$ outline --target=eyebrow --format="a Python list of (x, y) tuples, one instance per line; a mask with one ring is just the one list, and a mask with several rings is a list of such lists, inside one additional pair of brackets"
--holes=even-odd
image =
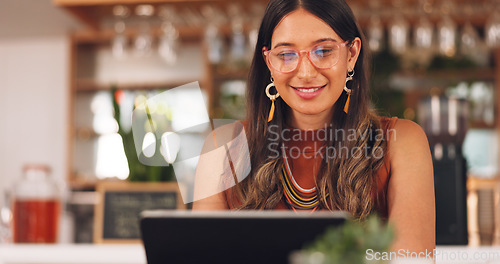
[[(338, 42), (338, 40), (331, 38), (322, 38), (313, 42), (312, 45), (314, 45), (325, 41), (329, 41)], [(289, 47), (294, 46), (294, 44), (287, 42), (281, 42), (277, 44), (272, 48), (274, 49), (278, 47), (283, 46)]]

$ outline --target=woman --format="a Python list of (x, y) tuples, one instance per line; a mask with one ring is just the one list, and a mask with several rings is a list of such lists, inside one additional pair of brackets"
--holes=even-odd
[[(435, 220), (433, 174), (431, 158), (426, 136), (420, 127), (411, 121), (377, 117), (369, 108), (369, 103), (366, 73), (366, 52), (362, 34), (348, 5), (342, 0), (270, 0), (261, 25), (248, 83), (248, 117), (244, 123), (249, 149), (251, 169), (249, 175), (239, 183), (225, 191), (195, 202), (192, 208), (196, 210), (252, 209), (326, 210), (345, 210), (360, 218), (364, 218), (372, 212), (377, 212), (395, 225), (397, 234), (393, 249), (401, 249), (413, 252), (431, 252), (435, 246), (434, 225)], [(231, 171), (241, 166), (238, 162), (232, 159)]]

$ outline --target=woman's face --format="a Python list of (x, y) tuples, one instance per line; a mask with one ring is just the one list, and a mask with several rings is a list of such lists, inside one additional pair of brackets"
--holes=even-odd
[[(271, 66), (269, 53), (265, 58), (268, 67), (274, 80), (274, 84), (281, 97), (292, 110), (292, 114), (287, 121), (293, 126), (303, 128), (299, 120), (321, 120), (321, 122), (330, 122), (333, 112), (333, 106), (341, 94), (345, 83), (347, 72), (354, 68), (361, 44), (357, 37), (350, 46), (341, 45), (338, 54), (339, 60), (333, 67), (325, 69), (317, 68), (308, 58), (307, 53), (302, 52), (296, 69), (287, 73), (280, 72)], [(285, 16), (275, 29), (271, 40), (271, 50), (285, 46), (299, 51), (304, 50), (309, 51), (313, 46), (326, 40), (340, 44), (344, 42), (330, 26), (321, 19), (301, 8)]]

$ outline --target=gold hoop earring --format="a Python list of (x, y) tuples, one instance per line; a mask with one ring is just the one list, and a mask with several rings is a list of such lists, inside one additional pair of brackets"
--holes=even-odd
[(267, 96), (272, 102), (272, 103), (268, 118), (268, 122), (270, 122), (273, 118), (274, 117), (275, 105), (274, 103), (276, 99), (280, 96), (278, 92), (276, 94), (272, 95), (270, 93), (270, 89), (271, 87), (275, 87), (274, 80), (271, 76), (271, 83), (266, 86), (265, 92)]
[(348, 112), (350, 100), (350, 96), (352, 91), (352, 89), (347, 88), (347, 82), (353, 80), (353, 77), (355, 72), (353, 69), (352, 72), (348, 72), (345, 83), (344, 90), (347, 94), (348, 96), (344, 107), (344, 111), (347, 115)]

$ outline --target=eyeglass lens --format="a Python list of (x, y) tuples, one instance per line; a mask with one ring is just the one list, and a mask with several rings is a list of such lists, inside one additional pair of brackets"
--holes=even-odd
[[(310, 60), (315, 67), (324, 69), (333, 67), (337, 63), (339, 56), (339, 51), (340, 49), (338, 43), (323, 43), (313, 47), (307, 54)], [(302, 50), (300, 52), (295, 49), (288, 47), (281, 47), (274, 49), (269, 53), (270, 57), (270, 62), (273, 67), (277, 70), (281, 72), (290, 72), (296, 69), (299, 63), (301, 55)]]

